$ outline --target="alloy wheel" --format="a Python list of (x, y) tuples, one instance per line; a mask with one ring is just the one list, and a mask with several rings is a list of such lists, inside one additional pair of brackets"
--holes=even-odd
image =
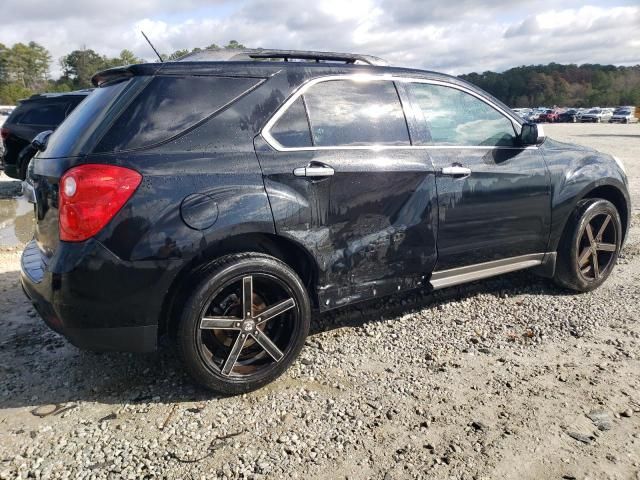
[(272, 367), (284, 358), (295, 337), (295, 329), (298, 324), (299, 311), (293, 296), (287, 285), (275, 276), (264, 274), (252, 274), (235, 278), (217, 291), (213, 296), (200, 321), (196, 341), (199, 352), (209, 369), (227, 378), (231, 377), (240, 379), (257, 375)]
[(579, 238), (579, 245), (577, 259), (576, 259), (579, 273), (588, 281), (596, 281), (609, 270), (614, 260), (618, 247), (617, 230), (610, 214), (605, 213), (594, 216), (586, 223)]

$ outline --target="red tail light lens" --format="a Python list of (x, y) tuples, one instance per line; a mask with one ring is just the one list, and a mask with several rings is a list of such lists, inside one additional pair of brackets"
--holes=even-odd
[(128, 168), (110, 165), (88, 164), (72, 168), (65, 173), (60, 182), (59, 201), (59, 218), (60, 240), (72, 242), (84, 241), (96, 235), (115, 215), (124, 205), (134, 193), (142, 180), (142, 176), (137, 172)]
[(2, 140), (6, 140), (8, 137), (10, 133), (9, 129), (7, 128), (0, 128), (0, 136)]

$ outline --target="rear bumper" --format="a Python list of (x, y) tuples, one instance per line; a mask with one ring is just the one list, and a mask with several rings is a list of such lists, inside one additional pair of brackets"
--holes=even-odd
[(68, 244), (61, 242), (55, 254), (49, 259), (42, 254), (35, 241), (30, 242), (23, 253), (21, 264), (21, 283), (25, 293), (47, 325), (55, 331), (62, 334), (73, 344), (84, 349), (102, 351), (148, 352), (156, 349), (158, 333), (164, 298), (169, 286), (172, 270), (165, 265), (141, 265), (120, 260), (97, 241), (92, 240), (79, 244)]

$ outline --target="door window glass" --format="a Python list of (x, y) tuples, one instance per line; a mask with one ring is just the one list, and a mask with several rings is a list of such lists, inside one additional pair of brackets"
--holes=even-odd
[(422, 112), (430, 130), (432, 145), (473, 146), (515, 146), (516, 135), (512, 122), (506, 117), (488, 104), (474, 96), (454, 88), (440, 85), (421, 83), (411, 83), (410, 89)]
[(333, 80), (318, 83), (310, 88), (304, 95), (305, 101), (308, 111), (314, 145), (322, 147), (374, 145), (410, 145), (407, 125), (398, 94), (392, 81), (381, 81), (359, 82), (348, 80)]
[(270, 130), (272, 137), (285, 147), (308, 147), (312, 146), (311, 136), (307, 117), (302, 97), (300, 97), (295, 101), (289, 107)]

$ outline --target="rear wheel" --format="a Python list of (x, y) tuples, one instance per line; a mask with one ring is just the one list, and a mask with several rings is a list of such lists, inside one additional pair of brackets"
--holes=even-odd
[(214, 391), (226, 394), (239, 394), (259, 388), (281, 375), (297, 356), (302, 348), (310, 326), (310, 305), (306, 291), (300, 279), (287, 265), (272, 257), (256, 253), (231, 255), (216, 262), (186, 303), (178, 329), (178, 348), (188, 370), (198, 383)]
[(611, 202), (601, 199), (588, 199), (580, 202), (568, 224), (560, 244), (554, 280), (561, 286), (580, 292), (590, 291), (601, 285), (611, 273), (617, 259), (621, 245), (622, 233), (622, 227), (618, 211)]

